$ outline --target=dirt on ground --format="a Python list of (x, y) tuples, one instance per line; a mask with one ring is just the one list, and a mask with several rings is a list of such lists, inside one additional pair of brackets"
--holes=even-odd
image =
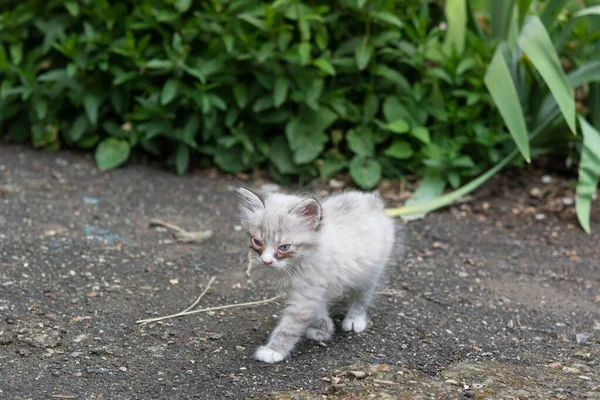
[[(363, 334), (344, 334), (338, 326), (344, 314), (343, 304), (333, 306), (332, 315), (338, 328), (332, 341), (325, 343), (302, 341), (289, 359), (270, 366), (251, 360), (252, 351), (266, 340), (283, 305), (280, 301), (194, 314), (139, 326), (138, 320), (171, 314), (187, 308), (206, 287), (211, 277), (217, 277), (196, 308), (215, 307), (267, 299), (277, 295), (277, 289), (261, 269), (246, 275), (247, 237), (240, 227), (234, 190), (240, 179), (205, 170), (179, 177), (158, 167), (135, 163), (104, 174), (95, 169), (92, 156), (67, 152), (45, 153), (18, 146), (0, 145), (0, 399), (163, 399), (272, 398), (280, 399), (365, 398), (440, 399), (561, 399), (600, 398), (600, 211), (594, 204), (591, 236), (579, 229), (574, 211), (572, 184), (564, 179), (530, 172), (499, 177), (463, 203), (408, 224), (407, 257), (393, 262), (370, 316), (374, 325)], [(406, 195), (384, 183), (381, 188), (392, 206)], [(319, 191), (334, 190), (327, 184), (314, 187)]]

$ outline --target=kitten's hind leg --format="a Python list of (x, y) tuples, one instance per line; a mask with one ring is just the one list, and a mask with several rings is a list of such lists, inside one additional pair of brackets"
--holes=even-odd
[(327, 305), (323, 303), (319, 308), (316, 315), (311, 321), (306, 331), (305, 336), (309, 339), (317, 341), (326, 341), (330, 340), (334, 331), (334, 325), (331, 319), (328, 314)]
[(373, 298), (376, 286), (375, 282), (367, 287), (362, 289), (356, 289), (351, 293), (350, 302), (350, 306), (346, 315), (342, 323), (342, 329), (347, 332), (352, 331), (359, 333), (363, 331), (367, 328), (368, 323), (367, 310)]

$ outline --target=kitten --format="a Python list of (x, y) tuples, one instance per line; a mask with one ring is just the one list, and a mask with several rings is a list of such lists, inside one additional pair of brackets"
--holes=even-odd
[(239, 187), (238, 192), (241, 196), (242, 222), (250, 237), (250, 262), (254, 265), (265, 265), (282, 273), (288, 294), (287, 306), (278, 325), (271, 334), (267, 344), (258, 348), (252, 358), (269, 363), (281, 361), (289, 354), (302, 335), (317, 341), (329, 341), (334, 331), (334, 324), (328, 313), (328, 303), (349, 294), (350, 305), (342, 324), (343, 331), (362, 332), (368, 326), (367, 312), (385, 267), (391, 255), (395, 236), (394, 222), (385, 215), (383, 202), (378, 194), (352, 191), (330, 196), (320, 202), (314, 198), (280, 193), (262, 193)]

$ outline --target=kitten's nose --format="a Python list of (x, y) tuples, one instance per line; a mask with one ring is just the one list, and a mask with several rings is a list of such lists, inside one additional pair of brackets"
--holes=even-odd
[(270, 265), (274, 262), (273, 261), (272, 259), (268, 260), (264, 260), (263, 258), (263, 263), (266, 265)]

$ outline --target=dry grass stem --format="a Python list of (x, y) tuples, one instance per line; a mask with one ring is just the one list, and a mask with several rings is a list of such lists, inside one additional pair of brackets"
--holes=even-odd
[(283, 295), (278, 295), (268, 299), (250, 302), (212, 307), (196, 310), (191, 310), (197, 305), (216, 278), (214, 275), (208, 282), (207, 286), (191, 306), (190, 306), (183, 311), (173, 314), (165, 316), (153, 318), (139, 320), (135, 322), (142, 326), (152, 322), (155, 322), (178, 317), (188, 315), (205, 312), (215, 311), (232, 308), (265, 304), (266, 304), (279, 298)]

